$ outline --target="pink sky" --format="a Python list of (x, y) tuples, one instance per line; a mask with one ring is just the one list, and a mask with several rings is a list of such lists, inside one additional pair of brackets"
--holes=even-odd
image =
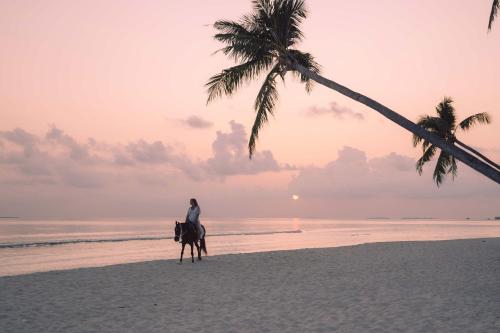
[[(210, 76), (233, 64), (221, 55), (211, 55), (220, 45), (213, 41), (211, 23), (220, 18), (237, 19), (251, 9), (250, 1), (207, 1), (8, 1), (0, 2), (0, 183), (0, 214), (34, 217), (165, 216), (183, 215), (188, 197), (197, 196), (209, 216), (318, 216), (351, 218), (378, 215), (455, 217), (500, 215), (500, 187), (459, 164), (459, 177), (438, 189), (433, 185), (429, 169), (420, 178), (411, 167), (420, 152), (411, 146), (411, 135), (369, 109), (318, 85), (309, 96), (291, 77), (280, 88), (280, 99), (275, 119), (262, 131), (256, 161), (246, 159), (246, 142), (254, 117), (252, 107), (259, 82), (243, 88), (236, 96), (207, 105), (204, 84)], [(409, 1), (389, 0), (357, 2), (308, 0), (309, 17), (303, 26), (306, 38), (300, 48), (315, 54), (325, 76), (366, 94), (413, 120), (423, 113), (430, 113), (444, 95), (453, 97), (460, 118), (485, 110), (493, 116), (493, 124), (472, 130), (461, 138), (498, 162), (500, 158), (500, 104), (498, 88), (500, 84), (500, 21), (489, 34), (486, 30), (491, 1)], [(345, 113), (342, 117), (308, 111), (328, 110), (331, 105)], [(289, 199), (294, 192), (301, 197), (294, 203)], [(62, 208), (60, 200), (70, 201)]]

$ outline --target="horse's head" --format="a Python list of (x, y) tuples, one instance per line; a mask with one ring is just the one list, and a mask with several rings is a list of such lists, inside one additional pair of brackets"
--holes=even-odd
[(177, 221), (176, 220), (175, 225), (174, 234), (175, 232), (174, 241), (177, 242), (178, 242), (181, 234), (181, 227), (179, 222)]

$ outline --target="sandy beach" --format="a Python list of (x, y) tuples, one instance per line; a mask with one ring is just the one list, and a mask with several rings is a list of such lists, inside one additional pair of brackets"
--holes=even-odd
[(178, 265), (176, 260), (167, 260), (32, 274), (0, 278), (0, 325), (5, 332), (266, 332), (500, 332), (500, 238), (484, 239), (446, 241), (378, 243), (336, 248), (269, 252), (248, 254), (212, 256), (201, 262)]

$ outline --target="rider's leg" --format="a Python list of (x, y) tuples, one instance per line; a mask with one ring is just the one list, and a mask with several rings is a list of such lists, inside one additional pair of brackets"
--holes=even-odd
[(201, 226), (200, 222), (198, 222), (194, 225), (196, 225), (197, 233), (197, 240), (199, 241), (201, 237)]

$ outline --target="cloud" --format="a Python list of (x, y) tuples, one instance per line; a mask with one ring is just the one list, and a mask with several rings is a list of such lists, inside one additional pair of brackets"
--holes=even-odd
[(44, 135), (37, 135), (21, 129), (0, 132), (0, 212), (5, 215), (14, 215), (37, 218), (66, 218), (136, 216), (173, 216), (178, 212), (185, 213), (186, 198), (197, 197), (207, 206), (204, 210), (205, 214), (242, 216), (265, 212), (279, 214), (266, 198), (286, 198), (286, 189), (281, 187), (279, 194), (275, 190), (263, 189), (255, 184), (249, 188), (244, 184), (246, 177), (253, 177), (262, 172), (287, 170), (292, 167), (277, 162), (270, 151), (257, 152), (254, 159), (249, 160), (246, 146), (248, 138), (244, 126), (232, 121), (228, 130), (218, 131), (212, 145), (212, 153), (209, 158), (200, 160), (178, 151), (175, 146), (158, 140), (149, 141), (140, 139), (125, 143), (99, 142), (94, 139), (78, 140), (53, 125)]
[[(492, 216), (496, 214), (500, 195), (497, 185), (459, 163), (459, 175), (454, 183), (449, 179), (439, 190), (432, 182), (432, 162), (420, 177), (415, 170), (415, 159), (404, 155), (393, 153), (370, 159), (364, 151), (351, 147), (345, 147), (339, 151), (337, 158), (322, 166), (309, 166), (298, 169), (278, 162), (269, 150), (257, 152), (251, 161), (247, 154), (247, 134), (242, 124), (231, 121), (228, 130), (219, 130), (212, 144), (212, 155), (206, 160), (196, 160), (164, 142), (139, 139), (125, 144), (100, 142), (92, 139), (80, 141), (58, 129), (51, 128), (46, 135), (38, 136), (21, 129), (0, 132), (0, 210), (1, 214), (36, 218), (57, 216), (63, 218), (135, 216), (139, 217), (184, 214), (187, 199), (194, 196), (202, 202), (205, 216), (236, 216), (354, 218), (365, 218), (369, 216), (424, 216), (445, 217)], [(272, 172), (295, 170), (291, 173), (283, 173), (276, 184)], [(300, 199), (291, 203), (291, 194), (299, 195)]]
[(382, 170), (386, 171), (407, 172), (409, 171), (412, 172), (415, 170), (415, 160), (412, 158), (391, 152), (391, 153), (385, 156), (371, 159), (369, 163), (372, 170), (375, 171)]
[[(58, 184), (63, 186), (86, 187), (98, 187), (104, 185), (105, 177), (97, 177), (100, 173), (96, 159), (90, 162), (85, 162), (81, 159), (89, 157), (86, 153), (87, 150), (81, 147), (69, 137), (59, 136), (52, 137), (56, 132), (51, 130), (45, 138), (37, 137), (31, 134), (29, 135), (34, 139), (26, 146), (26, 141), (16, 141), (17, 145), (22, 147), (29, 147), (30, 153), (29, 154), (17, 152), (16, 147), (10, 147), (1, 151), (0, 156), (0, 169), (3, 171), (0, 174), (0, 183), (13, 183), (29, 185), (41, 184), (52, 185)], [(1, 136), (3, 138), (10, 137), (16, 132), (11, 130), (11, 132)], [(71, 147), (68, 152), (68, 146)]]
[(312, 166), (303, 168), (297, 176), (291, 181), (290, 186), (292, 192), (297, 193), (303, 196), (322, 197), (347, 196), (364, 196), (368, 194), (364, 191), (361, 185), (368, 181), (369, 167), (365, 153), (354, 148), (348, 147), (344, 147), (339, 153), (337, 160), (332, 161), (323, 167)]
[(268, 150), (257, 152), (249, 160), (247, 148), (247, 136), (243, 125), (231, 120), (230, 124), (231, 130), (228, 134), (221, 131), (217, 131), (216, 138), (212, 145), (213, 156), (206, 161), (205, 166), (208, 173), (221, 177), (242, 174), (255, 174), (267, 171), (278, 171), (289, 168), (289, 166), (280, 166), (274, 157), (272, 153)]
[(122, 152), (118, 150), (114, 152), (114, 157), (113, 162), (118, 165), (123, 166), (132, 166), (136, 164), (134, 160), (126, 154), (122, 153)]
[[(64, 131), (54, 126), (52, 126), (51, 130), (47, 133), (45, 137), (49, 142), (51, 141), (59, 144), (69, 149), (69, 154), (72, 159), (77, 160), (83, 160), (89, 157), (88, 149), (86, 145), (77, 143), (75, 139), (64, 133)], [(92, 143), (93, 141), (91, 138), (90, 140)]]
[(38, 140), (37, 141), (37, 137), (31, 134), (20, 128), (17, 128), (11, 131), (0, 131), (0, 138), (2, 138), (9, 142), (22, 148), (25, 156), (29, 156), (33, 153)]
[[(171, 152), (169, 152), (170, 148), (169, 148), (159, 141), (149, 143), (143, 140), (138, 140), (137, 142), (129, 143), (125, 148), (125, 152), (129, 154), (130, 158), (138, 162), (147, 163), (159, 164), (168, 162), (171, 158)], [(123, 155), (119, 155), (118, 159), (125, 160), (131, 160)]]
[(114, 156), (114, 163), (120, 165), (126, 165), (130, 166), (138, 163), (147, 164), (169, 165), (175, 169), (182, 172), (190, 178), (197, 181), (201, 181), (213, 179), (223, 179), (228, 176), (258, 174), (258, 173), (272, 171), (280, 171), (284, 169), (291, 169), (289, 165), (280, 165), (274, 158), (272, 153), (267, 150), (260, 152), (256, 152), (251, 160), (248, 158), (247, 149), (247, 135), (243, 125), (231, 120), (229, 132), (217, 131), (216, 138), (212, 144), (212, 156), (204, 161), (193, 161), (190, 157), (183, 154), (176, 153), (173, 148), (159, 141), (149, 143), (143, 140), (128, 144), (124, 150), (115, 149)]
[(184, 125), (192, 128), (199, 129), (205, 129), (213, 127), (213, 123), (206, 120), (198, 116), (193, 115), (184, 120), (180, 120)]
[(331, 114), (334, 117), (342, 120), (346, 118), (353, 118), (359, 120), (364, 120), (364, 116), (362, 113), (356, 112), (347, 107), (342, 107), (337, 104), (337, 102), (331, 102), (329, 107), (325, 108), (321, 107), (313, 106), (306, 110), (306, 115), (311, 117), (320, 116), (327, 114)]
[(198, 182), (220, 180), (230, 176), (255, 174), (268, 171), (279, 171), (290, 167), (288, 165), (282, 166), (276, 161), (270, 151), (257, 152), (252, 160), (248, 159), (246, 151), (247, 135), (242, 125), (232, 121), (230, 125), (231, 129), (227, 134), (219, 130), (212, 145), (213, 155), (205, 160), (193, 160), (190, 156), (176, 151), (174, 147), (161, 141), (150, 142), (141, 139), (124, 144), (99, 142), (91, 138), (84, 142), (80, 142), (53, 125), (46, 134), (40, 137), (18, 128), (11, 131), (0, 131), (0, 169), (9, 169), (9, 176), (0, 177), (0, 182), (45, 183), (58, 184), (82, 188), (95, 188), (105, 186), (105, 184), (120, 179), (146, 179), (143, 173), (150, 173), (160, 177), (181, 175)]
[(436, 187), (432, 179), (432, 172), (436, 161), (432, 161), (426, 167), (421, 177), (415, 170), (415, 159), (395, 153), (391, 153), (385, 156), (369, 159), (363, 151), (347, 146), (339, 151), (338, 158), (321, 167), (314, 166), (303, 168), (291, 182), (289, 186), (292, 192), (306, 196), (328, 198), (372, 198), (389, 197), (430, 199), (428, 198), (465, 197), (479, 194), (485, 196), (496, 197), (500, 196), (495, 184), (476, 173), (463, 164), (459, 163), (459, 174), (454, 183), (450, 176), (444, 185), (439, 188)]

